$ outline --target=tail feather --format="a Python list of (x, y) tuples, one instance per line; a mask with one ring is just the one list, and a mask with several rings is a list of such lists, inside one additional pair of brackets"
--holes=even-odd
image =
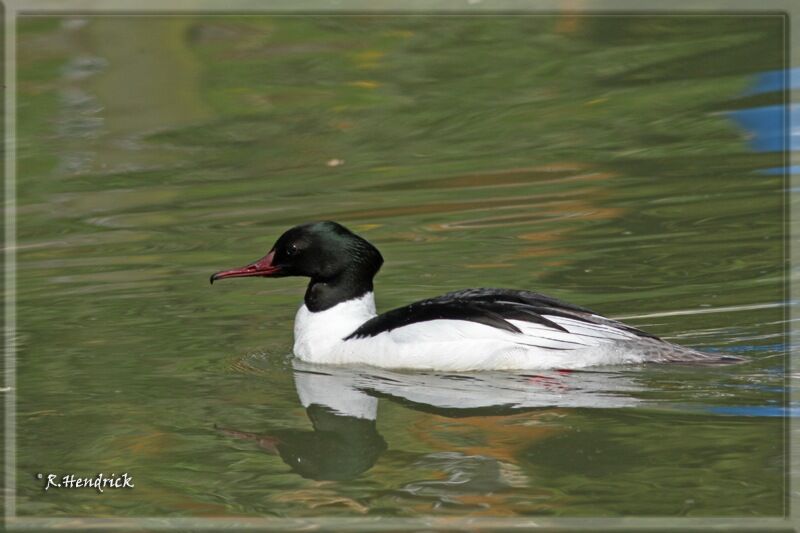
[(723, 365), (745, 363), (748, 359), (723, 353), (708, 353), (674, 344), (660, 339), (642, 338), (633, 341), (623, 341), (619, 343), (627, 350), (643, 353), (645, 361), (657, 363), (670, 364), (701, 365)]

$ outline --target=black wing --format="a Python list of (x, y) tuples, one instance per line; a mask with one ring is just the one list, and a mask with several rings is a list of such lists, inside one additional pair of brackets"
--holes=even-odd
[(438, 319), (466, 320), (483, 324), (510, 332), (522, 333), (509, 319), (537, 323), (561, 332), (568, 332), (565, 328), (542, 315), (546, 315), (568, 318), (594, 324), (614, 327), (643, 337), (658, 338), (616, 321), (601, 317), (584, 308), (534, 292), (505, 289), (469, 289), (453, 292), (434, 298), (417, 302), (379, 315), (366, 322), (345, 339), (370, 337), (415, 323)]

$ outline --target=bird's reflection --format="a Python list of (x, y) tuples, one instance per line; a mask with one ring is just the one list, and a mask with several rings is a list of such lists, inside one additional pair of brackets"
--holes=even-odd
[(338, 414), (325, 405), (313, 404), (305, 408), (313, 427), (312, 431), (291, 429), (275, 430), (265, 434), (258, 434), (239, 431), (226, 428), (219, 428), (221, 432), (232, 437), (254, 441), (267, 452), (279, 455), (284, 462), (295, 472), (303, 477), (318, 480), (346, 480), (354, 478), (372, 467), (387, 446), (385, 441), (376, 429), (376, 422), (374, 418), (369, 419)]
[(228, 437), (255, 441), (265, 451), (278, 455), (295, 472), (303, 477), (318, 480), (346, 480), (355, 478), (370, 469), (387, 448), (387, 443), (377, 430), (376, 423), (379, 398), (395, 402), (412, 409), (451, 418), (460, 417), (495, 417), (512, 415), (527, 411), (561, 408), (616, 408), (637, 406), (641, 401), (633, 394), (644, 389), (627, 374), (597, 371), (586, 372), (558, 371), (532, 373), (509, 373), (491, 372), (447, 374), (422, 372), (407, 372), (370, 368), (339, 367), (294, 361), (293, 376), (298, 396), (312, 424), (312, 430), (281, 429), (259, 434), (227, 428), (217, 428)]

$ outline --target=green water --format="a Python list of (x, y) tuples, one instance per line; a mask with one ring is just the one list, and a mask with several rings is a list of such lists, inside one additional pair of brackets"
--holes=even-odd
[[(782, 19), (733, 17), (176, 17), (23, 18), (18, 27), (17, 103), (18, 207), (17, 513), (23, 516), (473, 517), (554, 516), (772, 516), (784, 514), (785, 421), (781, 416), (785, 356), (783, 178), (758, 171), (782, 166), (781, 154), (752, 151), (746, 134), (724, 112), (765, 102), (741, 97), (757, 73), (782, 67)], [(208, 286), (210, 273), (245, 264), (263, 255), (278, 235), (294, 224), (317, 219), (337, 219), (377, 245), (387, 261), (375, 284), (379, 311), (459, 288), (486, 286), (534, 289), (593, 309), (679, 343), (749, 357), (749, 364), (717, 368), (662, 367), (610, 368), (589, 373), (440, 376), (338, 369), (317, 387), (327, 370), (295, 368), (291, 357), (292, 323), (305, 286), (301, 279), (239, 280)], [(35, 473), (98, 474), (131, 474), (136, 488), (98, 493), (90, 489), (44, 491)], [(310, 380), (312, 393), (372, 404), (369, 417), (346, 416), (317, 404), (304, 409), (296, 389)]]

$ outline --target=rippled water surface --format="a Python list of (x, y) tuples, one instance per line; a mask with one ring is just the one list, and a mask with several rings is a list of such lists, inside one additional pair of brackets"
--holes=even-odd
[[(522, 516), (769, 516), (785, 512), (784, 356), (786, 351), (782, 154), (760, 144), (764, 121), (738, 120), (744, 112), (782, 103), (778, 89), (752, 90), (782, 63), (782, 19), (729, 17), (177, 17), (23, 18), (18, 29), (18, 283), (17, 512), (27, 516), (236, 516), (311, 517)], [(478, 286), (534, 289), (583, 305), (682, 344), (747, 357), (750, 363), (725, 367), (644, 366), (579, 372), (438, 374), (316, 367), (297, 363), (291, 356), (292, 322), (305, 287), (301, 279), (251, 279), (208, 286), (209, 273), (255, 260), (289, 226), (318, 218), (338, 220), (378, 245), (387, 260), (376, 282), (378, 308), (384, 310), (450, 290)], [(122, 491), (43, 490), (36, 472), (93, 474), (129, 472), (136, 488)]]

